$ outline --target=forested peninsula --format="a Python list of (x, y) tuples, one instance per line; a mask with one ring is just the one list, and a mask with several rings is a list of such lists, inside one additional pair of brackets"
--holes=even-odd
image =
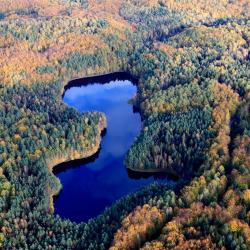
[[(149, 250), (180, 249), (230, 249), (235, 250), (250, 249), (250, 46), (250, 1), (178, 0), (116, 0), (1, 0), (0, 8), (0, 249), (54, 249), (114, 250), (137, 249)], [(179, 176), (176, 185), (152, 184), (117, 201), (97, 217), (78, 224), (69, 220), (65, 220), (53, 214), (53, 195), (59, 192), (61, 185), (51, 169), (59, 163), (92, 155), (99, 149), (102, 131), (106, 126), (105, 114), (97, 112), (80, 113), (62, 102), (62, 93), (71, 79), (106, 74), (112, 72), (125, 72), (136, 79), (138, 92), (132, 103), (140, 112), (142, 119), (142, 130), (125, 157), (125, 164), (129, 170), (147, 172), (165, 172)]]

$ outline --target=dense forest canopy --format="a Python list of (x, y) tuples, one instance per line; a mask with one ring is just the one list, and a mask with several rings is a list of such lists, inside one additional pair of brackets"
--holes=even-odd
[[(156, 249), (250, 249), (250, 40), (250, 1), (178, 0), (137, 0), (43, 0), (2, 0), (0, 4), (0, 241), (1, 249), (113, 249)], [(142, 131), (127, 154), (125, 162), (128, 168), (138, 171), (162, 171), (179, 175), (179, 181), (174, 186), (154, 184), (119, 200), (97, 217), (85, 223), (77, 224), (53, 215), (53, 196), (60, 191), (61, 184), (52, 172), (53, 166), (64, 161), (86, 157), (98, 151), (102, 132), (106, 125), (105, 115), (96, 112), (81, 114), (64, 104), (61, 97), (64, 87), (70, 79), (116, 71), (126, 71), (138, 79), (138, 92), (132, 103), (140, 110), (143, 121)]]

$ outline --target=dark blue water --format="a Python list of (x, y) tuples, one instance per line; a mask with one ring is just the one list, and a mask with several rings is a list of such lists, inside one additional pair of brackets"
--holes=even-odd
[(89, 159), (81, 161), (75, 161), (59, 166), (55, 173), (60, 180), (63, 187), (58, 197), (55, 198), (55, 213), (60, 215), (63, 218), (67, 218), (77, 222), (85, 221), (100, 214), (105, 208), (121, 197), (136, 190), (154, 181), (153, 177), (142, 178), (131, 173), (128, 173), (123, 163), (127, 151), (139, 133), (141, 128), (141, 121), (139, 113), (134, 113), (132, 105), (128, 102), (136, 93), (136, 88), (129, 80), (121, 81), (116, 81), (112, 81), (106, 84), (92, 84), (80, 87), (73, 87), (65, 91), (64, 100), (65, 103), (81, 112), (92, 111), (99, 111), (104, 112), (107, 118), (107, 130), (102, 139), (100, 151), (96, 155)]

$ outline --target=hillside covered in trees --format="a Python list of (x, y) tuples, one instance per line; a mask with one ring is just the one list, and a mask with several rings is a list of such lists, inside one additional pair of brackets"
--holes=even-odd
[[(119, 0), (115, 1), (107, 0), (1, 0), (0, 5), (0, 244), (1, 249), (83, 249), (102, 250), (143, 249), (147, 250), (182, 249), (250, 249), (250, 7), (250, 1), (178, 0)], [(117, 201), (99, 216), (84, 223), (77, 224), (53, 215), (53, 196), (60, 191), (61, 184), (52, 172), (53, 166), (61, 162), (90, 156), (98, 150), (102, 131), (106, 126), (105, 115), (97, 112), (81, 114), (64, 104), (61, 96), (68, 81), (73, 78), (124, 70), (138, 79), (138, 92), (132, 103), (140, 110), (143, 122), (142, 131), (128, 152), (125, 161), (126, 167), (134, 171), (165, 172), (179, 176), (179, 181), (174, 185), (152, 184)]]

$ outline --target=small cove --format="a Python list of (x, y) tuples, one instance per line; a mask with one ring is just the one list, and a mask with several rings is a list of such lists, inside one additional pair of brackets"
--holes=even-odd
[(60, 180), (62, 184), (62, 188), (58, 196), (54, 198), (55, 214), (59, 215), (63, 218), (78, 222), (85, 221), (98, 215), (108, 206), (121, 197), (137, 190), (144, 186), (153, 182), (157, 179), (161, 179), (162, 175), (158, 174), (152, 175), (140, 173), (134, 173), (126, 169), (123, 163), (126, 153), (140, 132), (141, 126), (141, 121), (140, 114), (134, 110), (129, 101), (136, 93), (137, 89), (133, 83), (133, 79), (123, 73), (117, 73), (104, 76), (72, 80), (66, 88), (63, 97), (63, 101), (68, 105), (75, 108), (80, 112), (97, 111), (105, 113), (107, 120), (107, 128), (103, 135), (99, 151), (94, 155), (86, 159), (73, 161), (61, 164), (55, 167), (54, 173)]

